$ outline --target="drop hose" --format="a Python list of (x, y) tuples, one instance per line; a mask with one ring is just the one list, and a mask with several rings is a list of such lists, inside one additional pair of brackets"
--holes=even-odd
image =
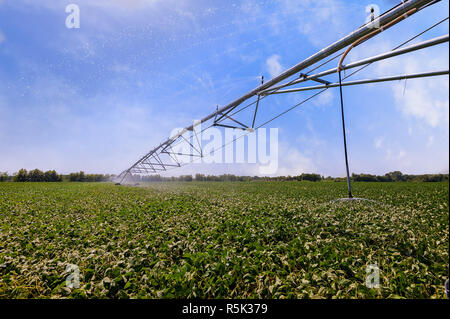
[(362, 43), (392, 26), (401, 21), (405, 19), (409, 16), (415, 13), (418, 9), (414, 8), (404, 14), (400, 16), (388, 23), (382, 26), (377, 28), (373, 31), (355, 41), (345, 50), (340, 59), (337, 68), (338, 73), (339, 77), (340, 101), (341, 109), (341, 115), (343, 135), (344, 148), (346, 169), (347, 180), (348, 194), (348, 198), (351, 199), (353, 198), (351, 190), (351, 184), (349, 168), (346, 135), (345, 125), (344, 108), (341, 71), (344, 69), (342, 65), (346, 57), (352, 49)]

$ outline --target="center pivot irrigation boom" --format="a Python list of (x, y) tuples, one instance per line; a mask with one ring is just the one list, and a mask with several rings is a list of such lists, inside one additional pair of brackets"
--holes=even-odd
[[(204, 157), (195, 127), (209, 121), (213, 123), (204, 130), (213, 126), (237, 128), (251, 132), (275, 119), (328, 89), (334, 87), (340, 87), (341, 95), (341, 108), (349, 198), (352, 198), (345, 135), (345, 129), (342, 94), (342, 87), (346, 86), (413, 78), (426, 77), (449, 74), (448, 70), (407, 75), (408, 74), (389, 77), (348, 82), (342, 82), (341, 71), (363, 66), (343, 79), (345, 79), (374, 62), (411, 52), (449, 41), (449, 34), (402, 48), (401, 47), (418, 36), (403, 43), (391, 51), (345, 65), (343, 61), (351, 49), (373, 37), (390, 27), (440, 0), (408, 0), (400, 3), (378, 17), (360, 27), (343, 38), (316, 53), (280, 74), (267, 82), (262, 81), (261, 85), (221, 108), (217, 107), (215, 111), (177, 133), (151, 150), (118, 176), (118, 180), (122, 183), (128, 176), (132, 177), (135, 174), (151, 174), (182, 166), (177, 156), (191, 156)], [(259, 126), (255, 127), (256, 116), (260, 102), (269, 95), (297, 92), (308, 90), (321, 90), (316, 94), (304, 100)], [(252, 124), (248, 126), (233, 118), (233, 115), (255, 104), (254, 113), (251, 120)], [(308, 74), (315, 70), (340, 56), (338, 67), (314, 74)], [(172, 147), (180, 142), (187, 142), (191, 149), (191, 154), (176, 153)], [(282, 90), (280, 89), (307, 81), (312, 81), (320, 83), (320, 85)], [(321, 78), (324, 76), (339, 73), (339, 83), (332, 83)], [(305, 74), (300, 72), (319, 62), (322, 63)], [(323, 62), (323, 60), (344, 49), (345, 51)], [(446, 18), (420, 34), (422, 34), (449, 18)], [(244, 102), (255, 98), (253, 102), (243, 106)], [(226, 120), (231, 121), (234, 126), (222, 123)], [(183, 134), (192, 134), (190, 139), (185, 138)], [(292, 76), (297, 76), (289, 80)], [(284, 80), (288, 81), (280, 84)]]

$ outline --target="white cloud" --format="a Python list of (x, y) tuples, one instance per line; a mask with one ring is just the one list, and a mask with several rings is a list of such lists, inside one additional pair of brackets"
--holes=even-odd
[(408, 116), (412, 116), (418, 119), (423, 120), (432, 127), (443, 126), (448, 126), (449, 106), (448, 93), (446, 98), (442, 92), (449, 92), (449, 83), (448, 78), (440, 80), (438, 79), (433, 79), (422, 81), (416, 81), (412, 80), (407, 85), (406, 92), (403, 96), (404, 86), (400, 83), (398, 83), (393, 86), (394, 95), (397, 107), (401, 110), (402, 113)]
[(390, 149), (387, 149), (385, 159), (388, 160), (392, 160), (403, 161), (405, 158), (407, 154), (403, 149), (397, 150), (399, 151), (394, 151)]
[(266, 63), (267, 69), (272, 78), (278, 75), (283, 71), (283, 66), (280, 64), (279, 59), (280, 61), (280, 56), (278, 55), (271, 55), (266, 61)]
[(303, 173), (308, 173), (316, 171), (311, 159), (305, 156), (296, 150), (292, 150), (285, 156), (283, 156), (283, 162), (275, 175), (284, 176), (290, 175), (292, 176), (299, 175)]
[[(448, 74), (444, 76), (405, 80), (396, 82), (392, 86), (392, 90), (396, 105), (403, 115), (414, 118), (421, 121), (434, 128), (439, 127), (448, 129), (449, 121), (449, 81)], [(375, 71), (380, 76), (406, 74), (418, 73), (448, 69), (448, 55), (439, 50), (433, 52), (421, 52), (413, 56), (405, 56), (400, 59), (396, 58), (379, 62)]]
[(285, 176), (289, 175), (293, 176), (295, 175), (299, 175), (303, 173), (307, 173), (318, 172), (318, 169), (311, 158), (302, 153), (295, 148), (288, 144), (284, 143), (279, 143), (279, 167), (277, 171), (274, 175), (279, 176)]

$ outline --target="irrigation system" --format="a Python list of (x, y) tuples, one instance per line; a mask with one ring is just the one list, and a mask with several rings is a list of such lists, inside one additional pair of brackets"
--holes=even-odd
[[(441, 23), (448, 20), (448, 17), (440, 21), (413, 37), (388, 52), (347, 64), (344, 64), (346, 56), (353, 48), (370, 39), (403, 20), (440, 1), (441, 0), (407, 0), (400, 3), (352, 32), (346, 36), (302, 61), (266, 82), (262, 77), (261, 85), (222, 107), (216, 107), (216, 110), (193, 124), (181, 130), (148, 152), (117, 177), (121, 184), (134, 174), (143, 175), (153, 174), (182, 166), (178, 156), (203, 157), (204, 155), (195, 127), (207, 122), (211, 124), (201, 131), (202, 132), (211, 127), (220, 127), (241, 129), (249, 133), (265, 125), (331, 88), (340, 87), (341, 115), (348, 189), (348, 199), (352, 198), (346, 138), (344, 110), (343, 87), (373, 83), (448, 75), (450, 70), (429, 71), (425, 73), (396, 75), (387, 77), (352, 81), (342, 81), (373, 63), (447, 42), (449, 41), (449, 34), (404, 47), (408, 43)], [(256, 126), (257, 113), (263, 99), (275, 94), (286, 94), (310, 90), (319, 90), (316, 94), (303, 100), (290, 108), (276, 115), (272, 119)], [(233, 117), (238, 113), (253, 106), (254, 110), (249, 126)], [(172, 148), (179, 143), (187, 143), (191, 149), (190, 154), (175, 152)], [(324, 65), (333, 61), (340, 57), (337, 67), (316, 73), (310, 74)], [(338, 73), (339, 81), (335, 83), (330, 82), (322, 77)], [(319, 85), (297, 87), (284, 89), (305, 82), (313, 82)], [(350, 74), (342, 77), (342, 71), (348, 70), (360, 67)], [(314, 67), (306, 73), (301, 72), (310, 67)], [(189, 138), (185, 138), (185, 134), (189, 134)]]

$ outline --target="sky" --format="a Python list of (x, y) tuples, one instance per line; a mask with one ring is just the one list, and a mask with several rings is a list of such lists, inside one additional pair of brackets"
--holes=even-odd
[[(384, 12), (401, 1), (295, 0), (228, 1), (184, 0), (0, 0), (0, 172), (16, 173), (20, 168), (48, 170), (53, 169), (65, 174), (76, 171), (118, 174), (155, 146), (167, 138), (174, 128), (186, 126), (234, 100), (259, 85), (261, 76), (268, 80), (366, 23), (366, 5), (375, 4)], [(350, 171), (357, 173), (383, 174), (396, 170), (409, 174), (449, 173), (449, 80), (447, 76), (345, 87), (344, 95)], [(267, 127), (278, 128), (279, 156), (277, 175), (296, 175), (310, 171), (327, 176), (345, 176), (345, 170), (338, 88), (329, 90), (272, 122)], [(388, 51), (447, 16), (449, 9), (448, 1), (442, 1), (411, 17), (352, 50), (346, 61), (354, 61)], [(349, 78), (353, 80), (449, 69), (449, 46), (445, 44), (375, 63)], [(171, 175), (202, 173), (217, 174), (259, 175), (258, 164), (203, 164), (190, 165), (165, 173)], [(261, 102), (257, 123), (262, 123), (314, 93), (308, 91), (268, 97)], [(65, 7), (73, 3), (80, 7), (80, 28), (67, 29)], [(416, 43), (449, 33), (447, 21), (412, 41)], [(337, 67), (334, 61), (318, 70)], [(336, 81), (336, 75), (331, 75), (326, 80)]]

